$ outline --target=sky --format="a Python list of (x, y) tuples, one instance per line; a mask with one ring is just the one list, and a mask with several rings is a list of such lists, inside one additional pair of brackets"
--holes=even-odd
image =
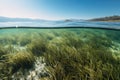
[(26, 18), (41, 19), (52, 20), (69, 19), (87, 19), (101, 17), (107, 16), (118, 15), (120, 14), (120, 0), (0, 0), (0, 16), (16, 18)]

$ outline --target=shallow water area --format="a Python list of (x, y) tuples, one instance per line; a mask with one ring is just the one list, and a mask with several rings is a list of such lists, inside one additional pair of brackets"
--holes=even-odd
[(1, 29), (0, 32), (0, 76), (1, 80), (119, 80), (120, 78), (120, 30), (90, 28), (73, 28), (75, 27), (67, 28), (45, 28), (36, 28), (32, 27), (34, 28), (15, 28)]

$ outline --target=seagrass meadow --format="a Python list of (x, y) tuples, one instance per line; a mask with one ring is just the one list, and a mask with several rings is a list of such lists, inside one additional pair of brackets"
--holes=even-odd
[(7, 29), (0, 29), (0, 80), (120, 80), (120, 30), (95, 29), (93, 28), (65, 28), (53, 29), (55, 28), (50, 29), (20, 28), (11, 28)]

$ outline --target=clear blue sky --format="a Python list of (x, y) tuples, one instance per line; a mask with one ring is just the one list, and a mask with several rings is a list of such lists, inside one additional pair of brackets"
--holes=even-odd
[(73, 18), (78, 19), (86, 19), (98, 17), (108, 16), (115, 15), (119, 15), (120, 13), (120, 0), (0, 0), (0, 16), (12, 17), (16, 17), (31, 18), (48, 19), (48, 20), (65, 19)]

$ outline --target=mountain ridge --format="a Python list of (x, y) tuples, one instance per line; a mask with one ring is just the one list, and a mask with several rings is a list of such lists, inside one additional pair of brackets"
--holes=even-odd
[[(56, 21), (61, 21), (68, 22), (81, 21), (120, 21), (120, 16), (116, 15), (112, 16), (109, 16), (105, 17), (95, 18), (87, 20), (81, 19), (71, 19), (57, 20), (53, 20)], [(0, 22), (41, 22), (50, 21), (54, 21), (52, 20), (37, 19), (25, 18), (13, 18), (0, 16)]]
[(97, 18), (91, 19), (88, 21), (120, 21), (120, 16), (118, 15), (112, 15), (114, 16), (109, 16)]
[(36, 19), (26, 18), (12, 18), (0, 16), (0, 22), (34, 22), (47, 21), (47, 20), (40, 19)]

